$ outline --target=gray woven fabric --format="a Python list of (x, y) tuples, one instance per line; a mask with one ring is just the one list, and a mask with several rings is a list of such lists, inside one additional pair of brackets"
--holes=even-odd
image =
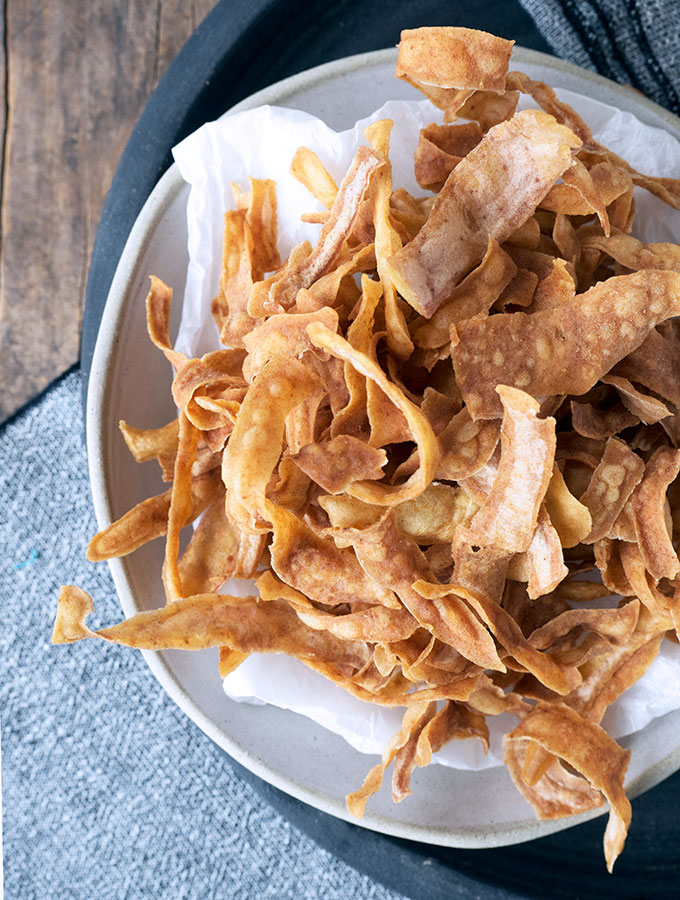
[[(50, 635), (58, 588), (63, 581), (78, 583), (98, 598), (94, 626), (118, 620), (120, 609), (107, 566), (86, 563), (83, 550), (96, 527), (91, 506), (82, 428), (78, 374), (72, 373), (0, 431), (0, 556), (2, 767), (4, 830), (5, 896), (10, 900), (105, 900), (109, 898), (236, 898), (296, 898), (395, 900), (397, 895), (362, 876), (321, 849), (285, 821), (231, 771), (227, 757), (168, 699), (137, 653), (97, 643), (51, 648)], [(673, 111), (680, 112), (679, 0), (520, 0), (557, 54), (638, 89)]]
[(96, 596), (96, 625), (118, 621), (122, 614), (106, 564), (92, 565), (83, 558), (88, 538), (95, 532), (82, 431), (79, 375), (72, 372), (0, 432), (0, 547), (1, 658), (2, 770), (4, 821), (5, 897), (9, 900), (191, 900), (271, 898), (397, 900), (397, 896), (332, 857), (285, 821), (231, 771), (228, 758), (167, 697), (137, 652), (95, 642), (52, 648), (50, 637), (58, 590), (63, 581), (77, 583)]
[(680, 114), (680, 2), (676, 0), (519, 0), (533, 18), (540, 31), (558, 56), (595, 71), (622, 84), (629, 84), (673, 112)]

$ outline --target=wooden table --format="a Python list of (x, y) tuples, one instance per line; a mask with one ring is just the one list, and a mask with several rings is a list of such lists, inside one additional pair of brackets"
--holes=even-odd
[(3, 0), (0, 78), (0, 121), (4, 136), (0, 157), (1, 177), (0, 306), (0, 419), (1, 423), (78, 360), (81, 321), (89, 262), (102, 206), (123, 148), (144, 105), (165, 69), (217, 0), (159, 0), (155, 3), (124, 0), (52, 0), (48, 4), (29, 0)]

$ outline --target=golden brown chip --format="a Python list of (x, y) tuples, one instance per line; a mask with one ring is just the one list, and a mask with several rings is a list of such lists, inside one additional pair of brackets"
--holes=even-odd
[(509, 307), (527, 308), (532, 302), (539, 279), (535, 273), (527, 269), (520, 268), (500, 295), (493, 308), (501, 312), (509, 311)]
[[(370, 428), (366, 408), (367, 397), (365, 376), (346, 361), (344, 367), (344, 376), (349, 396), (348, 404), (335, 415), (331, 424), (331, 435), (335, 436), (341, 433), (352, 434), (357, 437), (368, 436)], [(375, 281), (364, 275), (361, 280), (362, 294), (357, 314), (347, 330), (347, 341), (358, 351), (366, 355), (371, 351), (374, 319), (376, 309), (382, 294), (382, 286), (379, 281)]]
[(652, 329), (641, 344), (626, 355), (616, 366), (611, 374), (622, 377), (647, 388), (672, 404), (676, 408), (680, 408), (680, 348), (672, 336), (662, 335), (658, 329)]
[(452, 125), (439, 125), (433, 123), (421, 129), (414, 159), (415, 177), (422, 188), (437, 191), (441, 188), (451, 172), (464, 156), (478, 144), (482, 136), (481, 128), (475, 121)]
[(545, 502), (539, 509), (537, 525), (526, 553), (528, 566), (528, 597), (533, 600), (551, 592), (568, 574), (568, 569), (564, 562), (560, 537), (551, 520)]
[(677, 477), (680, 470), (680, 451), (663, 447), (656, 450), (646, 465), (642, 479), (631, 497), (632, 514), (638, 545), (648, 571), (657, 580), (664, 578), (673, 579), (680, 571), (680, 562), (673, 546), (665, 516), (666, 492), (669, 486)]
[(317, 323), (308, 326), (308, 333), (314, 345), (327, 350), (334, 356), (347, 362), (357, 371), (372, 381), (385, 393), (387, 397), (405, 416), (419, 450), (419, 468), (404, 484), (394, 486), (359, 481), (348, 488), (348, 493), (367, 502), (385, 506), (395, 505), (422, 493), (433, 478), (439, 459), (439, 450), (434, 433), (427, 419), (418, 408), (406, 398), (402, 391), (389, 381), (382, 370), (368, 356), (354, 349), (350, 343)]
[(412, 83), (443, 88), (486, 90), (501, 92), (505, 91), (505, 79), (513, 43), (485, 32), (465, 28), (445, 26), (441, 27), (426, 27), (402, 31), (395, 75)]
[(320, 444), (312, 443), (308, 444), (292, 457), (301, 469), (327, 492), (333, 494), (344, 492), (350, 484), (364, 479), (379, 480), (384, 476), (382, 468), (387, 461), (387, 455), (384, 450), (377, 449), (354, 437), (347, 435), (339, 435), (327, 443)]
[(478, 503), (459, 488), (437, 482), (433, 482), (419, 497), (406, 501), (395, 508), (396, 523), (403, 532), (413, 538), (420, 546), (439, 543), (450, 543), (459, 527), (467, 527), (479, 507)]
[(244, 208), (225, 212), (223, 243), (222, 268), (220, 279), (220, 291), (212, 302), (212, 313), (219, 331), (221, 342), (227, 346), (241, 347), (243, 336), (254, 327), (255, 321), (248, 313), (247, 306), (248, 300), (253, 283), (253, 276), (251, 255), (252, 247), (252, 237), (247, 222), (247, 214)]
[(577, 669), (561, 666), (547, 654), (537, 651), (525, 637), (513, 617), (496, 602), (482, 594), (456, 583), (445, 585), (418, 580), (414, 584), (414, 590), (425, 597), (449, 601), (453, 597), (458, 598), (466, 603), (489, 629), (500, 645), (524, 668), (535, 675), (540, 681), (554, 692), (563, 696), (569, 694), (582, 680)]
[(641, 458), (628, 448), (626, 444), (615, 438), (610, 438), (607, 442), (603, 456), (594, 472), (587, 490), (580, 498), (580, 502), (589, 509), (592, 519), (591, 532), (583, 539), (583, 543), (592, 543), (606, 536), (621, 512), (625, 503), (641, 479), (644, 471), (644, 464)]
[(635, 599), (616, 609), (595, 609), (579, 608), (568, 610), (560, 614), (541, 627), (533, 631), (530, 637), (531, 643), (538, 649), (546, 649), (552, 646), (557, 640), (576, 628), (586, 628), (604, 637), (614, 646), (626, 646), (637, 625), (640, 605)]
[(320, 389), (320, 381), (312, 370), (296, 359), (277, 357), (270, 361), (255, 380), (243, 403), (234, 429), (223, 457), (222, 475), (227, 491), (228, 514), (244, 530), (256, 533), (270, 530), (267, 521), (265, 490), (281, 454), (286, 416), (290, 411)]
[(271, 505), (269, 512), (273, 523), (274, 539), (270, 548), (272, 568), (283, 581), (317, 602), (329, 606), (347, 603), (351, 605), (357, 602), (381, 604), (393, 608), (399, 608), (399, 604), (385, 580), (374, 581), (365, 573), (351, 549), (337, 547), (333, 540), (317, 535), (297, 517), (283, 508)]
[(541, 202), (541, 208), (569, 216), (586, 216), (596, 212), (606, 233), (605, 223), (610, 226), (607, 208), (620, 197), (632, 189), (632, 180), (629, 174), (611, 163), (606, 161), (595, 164), (584, 177), (582, 168), (570, 170), (569, 177), (563, 179), (563, 183), (555, 185)]
[(179, 576), (183, 591), (188, 596), (195, 594), (215, 592), (230, 577), (250, 578), (258, 565), (265, 541), (260, 536), (242, 535), (226, 514), (224, 492), (218, 489), (214, 500), (201, 519), (186, 549), (179, 560)]
[(597, 408), (590, 404), (571, 401), (572, 423), (575, 431), (584, 436), (599, 440), (605, 440), (632, 426), (639, 424), (639, 419), (623, 406), (613, 407), (605, 410)]
[(175, 419), (158, 429), (139, 429), (129, 425), (123, 419), (118, 424), (127, 446), (136, 462), (143, 462), (153, 459), (174, 459), (177, 449), (179, 429), (179, 419)]
[(521, 391), (500, 385), (497, 390), (504, 408), (504, 414), (501, 432), (501, 455), (497, 474), (490, 492), (471, 524), (470, 529), (474, 541), (484, 545), (491, 545), (513, 552), (520, 552), (528, 549), (537, 525), (539, 510), (552, 475), (555, 451), (555, 419), (538, 419), (539, 407), (535, 400)]
[(576, 289), (575, 283), (571, 273), (569, 264), (564, 260), (557, 258), (553, 260), (551, 272), (540, 280), (536, 286), (531, 303), (527, 311), (533, 313), (543, 310), (558, 307), (574, 298)]
[(418, 737), (415, 757), (417, 765), (421, 767), (430, 765), (432, 754), (437, 752), (446, 744), (455, 739), (463, 739), (475, 737), (482, 741), (485, 752), (489, 750), (489, 732), (483, 715), (453, 701), (448, 701), (425, 726)]
[(311, 192), (326, 208), (330, 210), (337, 194), (337, 186), (317, 155), (307, 147), (299, 147), (294, 156), (290, 170), (291, 174)]
[(392, 353), (400, 359), (407, 359), (413, 351), (413, 343), (402, 311), (397, 302), (396, 290), (386, 261), (401, 248), (402, 242), (390, 219), (390, 200), (392, 193), (392, 172), (389, 160), (389, 142), (393, 121), (388, 119), (375, 122), (368, 126), (364, 133), (372, 150), (382, 162), (380, 169), (375, 173), (372, 189), (373, 219), (375, 234), (374, 246), (377, 271), (383, 290), (385, 324), (387, 335), (387, 343)]
[(149, 336), (152, 341), (164, 354), (170, 363), (178, 370), (187, 360), (185, 355), (174, 350), (170, 343), (169, 332), (170, 310), (173, 293), (172, 289), (166, 285), (158, 277), (150, 276), (151, 286), (146, 299), (146, 319)]
[(592, 133), (583, 120), (572, 107), (558, 99), (554, 90), (545, 83), (531, 79), (524, 73), (514, 71), (508, 73), (506, 80), (506, 90), (516, 90), (529, 95), (550, 115), (573, 131), (584, 144), (588, 145), (592, 144)]
[[(92, 538), (87, 549), (87, 560), (98, 561), (125, 556), (152, 540), (165, 535), (167, 531), (172, 489), (171, 488), (163, 493), (141, 502), (126, 513), (122, 517)], [(214, 472), (193, 481), (191, 486), (193, 517), (198, 516), (212, 500), (220, 481), (219, 472)]]
[(592, 517), (588, 508), (571, 493), (557, 464), (555, 464), (545, 497), (545, 507), (552, 523), (558, 534), (563, 548), (571, 548), (582, 542), (589, 533), (592, 527)]
[(601, 379), (604, 383), (613, 386), (617, 391), (624, 406), (634, 415), (647, 425), (653, 424), (672, 414), (663, 402), (654, 397), (641, 392), (627, 379), (617, 375), (610, 374)]
[(469, 528), (462, 526), (457, 529), (452, 542), (452, 556), (456, 584), (482, 595), (495, 602), (501, 602), (508, 572), (508, 565), (511, 559), (511, 553), (492, 546), (481, 546), (475, 543)]
[(413, 588), (413, 581), (431, 581), (431, 575), (427, 561), (415, 542), (402, 533), (395, 523), (394, 514), (391, 512), (376, 524), (363, 530), (347, 531), (343, 534), (352, 544), (362, 567), (371, 578), (377, 579), (396, 593), (403, 604), (422, 626), (434, 636), (472, 662), (484, 668), (503, 670), (493, 640), (479, 621), (462, 600), (452, 595), (445, 600), (426, 598)]
[(489, 238), (486, 254), (480, 264), (469, 273), (437, 310), (429, 321), (422, 322), (414, 331), (414, 340), (417, 346), (425, 349), (443, 346), (449, 342), (450, 326), (469, 318), (488, 312), (517, 273), (517, 268), (510, 257), (493, 238)]
[(304, 624), (313, 629), (327, 631), (344, 640), (358, 640), (372, 642), (389, 642), (407, 640), (419, 627), (418, 623), (408, 611), (403, 609), (392, 609), (382, 606), (373, 606), (366, 609), (339, 615), (332, 614), (314, 609), (297, 610), (298, 617)]
[(265, 603), (254, 597), (239, 597), (210, 593), (180, 599), (161, 609), (141, 612), (115, 626), (92, 632), (85, 624), (85, 618), (92, 612), (92, 600), (84, 591), (70, 586), (62, 588), (53, 636), (53, 643), (66, 643), (90, 637), (141, 649), (161, 650), (166, 649), (199, 650), (214, 646), (227, 646), (242, 653), (259, 652), (283, 652), (304, 660), (329, 662), (339, 678), (362, 669), (370, 657), (370, 650), (363, 642), (339, 640), (329, 633), (308, 628), (299, 621), (294, 611), (286, 604), (273, 601)]
[[(570, 765), (610, 802), (611, 808), (604, 839), (605, 857), (610, 872), (623, 847), (631, 815), (630, 803), (626, 797), (623, 785), (631, 751), (620, 748), (602, 729), (565, 706), (558, 707), (541, 703), (505, 738), (506, 764), (517, 743), (532, 740)], [(509, 769), (518, 787), (532, 803), (541, 818), (554, 816), (551, 809), (540, 801), (540, 795), (527, 795), (516, 765)]]
[(519, 98), (519, 93), (515, 91), (506, 91), (500, 94), (494, 90), (479, 90), (472, 93), (457, 110), (457, 115), (464, 119), (469, 119), (478, 123), (484, 133), (497, 124), (510, 118), (515, 112)]
[[(380, 789), (385, 771), (393, 761), (402, 753), (402, 758), (407, 755), (415, 766), (415, 753), (419, 736), (425, 726), (436, 714), (436, 703), (424, 701), (408, 707), (404, 715), (400, 731), (390, 740), (383, 754), (382, 761), (369, 772), (361, 788), (346, 797), (347, 809), (358, 818), (363, 818), (366, 803), (370, 797)], [(394, 800), (401, 800), (409, 792), (400, 779), (394, 790)], [(410, 767), (407, 772), (410, 776)]]
[(205, 431), (219, 428), (234, 421), (244, 394), (243, 390), (245, 386), (241, 372), (244, 359), (243, 350), (219, 350), (207, 354), (200, 359), (190, 359), (180, 366), (173, 381), (173, 398), (177, 406), (197, 429)]
[(261, 324), (244, 337), (244, 345), (248, 353), (243, 365), (243, 376), (248, 383), (252, 383), (255, 376), (261, 371), (265, 364), (275, 357), (291, 357), (300, 358), (304, 352), (313, 349), (306, 332), (306, 326), (312, 322), (320, 322), (333, 331), (338, 331), (338, 313), (333, 309), (324, 307), (311, 313), (293, 315), (279, 314), (270, 316)]
[(677, 244), (663, 243), (654, 243), (645, 245), (639, 240), (630, 235), (618, 234), (607, 236), (593, 234), (583, 238), (581, 242), (583, 247), (599, 250), (611, 257), (626, 268), (634, 271), (647, 269), (680, 271), (680, 248)]
[[(521, 312), (465, 322), (453, 327), (452, 357), (459, 387), (473, 418), (493, 418), (501, 415), (502, 407), (495, 389), (499, 382), (523, 389), (536, 398), (562, 394), (583, 395), (619, 362), (640, 346), (656, 324), (680, 312), (680, 276), (675, 273), (647, 270), (639, 273), (610, 278), (560, 306), (529, 315)], [(617, 373), (637, 381), (641, 380), (617, 368)]]
[[(430, 318), (467, 272), (482, 260), (491, 236), (501, 243), (532, 215), (543, 195), (572, 162), (570, 149), (579, 143), (574, 134), (541, 112), (527, 110), (494, 127), (452, 172), (434, 204), (428, 220), (415, 238), (389, 260), (389, 270), (399, 292), (420, 314)], [(504, 184), (504, 191), (498, 191), (498, 183)], [(455, 253), (445, 250), (456, 247)]]
[[(359, 212), (361, 202), (373, 173), (381, 164), (381, 160), (366, 147), (362, 146), (358, 150), (335, 198), (328, 221), (323, 225), (318, 242), (312, 250), (296, 263), (287, 266), (282, 276), (263, 283), (261, 302), (267, 312), (275, 312), (288, 309), (294, 304), (298, 290), (308, 287), (330, 268), (340, 252), (343, 244), (351, 232)], [(250, 295), (249, 310), (252, 314), (258, 303)]]
[(196, 456), (198, 440), (198, 430), (182, 412), (179, 418), (179, 439), (172, 486), (170, 490), (170, 505), (168, 515), (165, 556), (163, 566), (163, 581), (168, 602), (175, 601), (184, 595), (178, 564), (179, 544), (180, 532), (189, 521), (193, 512), (192, 485), (192, 469)]

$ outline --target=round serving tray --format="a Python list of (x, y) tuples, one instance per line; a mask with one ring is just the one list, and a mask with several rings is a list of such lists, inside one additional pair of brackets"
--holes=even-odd
[[(439, 896), (437, 885), (451, 897), (453, 884), (464, 886), (463, 870), (473, 879), (502, 882), (509, 888), (544, 896), (574, 896), (574, 884), (564, 892), (568, 880), (538, 879), (529, 861), (556, 864), (578, 833), (584, 834), (584, 846), (579, 848), (578, 883), (584, 875), (583, 857), (591, 861), (590, 883), (593, 889), (604, 871), (600, 846), (601, 822), (521, 847), (475, 853), (442, 849), (447, 845), (478, 847), (528, 839), (560, 827), (565, 823), (536, 823), (531, 814), (494, 822), (448, 823), (438, 775), (435, 768), (422, 774), (430, 783), (418, 816), (406, 807), (396, 817), (389, 801), (363, 823), (381, 833), (370, 834), (355, 825), (327, 817), (266, 788), (261, 789), (291, 820), (333, 851), (400, 890), (409, 892), (409, 871), (414, 877), (428, 859), (428, 879), (411, 879), (420, 896)], [(173, 412), (169, 399), (159, 399), (157, 385), (169, 383), (169, 374), (162, 361), (153, 357), (139, 370), (139, 355), (146, 352), (140, 301), (146, 291), (141, 286), (151, 270), (182, 286), (181, 271), (187, 260), (178, 258), (177, 248), (186, 245), (182, 213), (188, 192), (172, 168), (151, 195), (132, 231), (118, 265), (97, 343), (88, 398), (88, 441), (95, 506), (102, 526), (149, 492), (151, 479), (121, 455), (114, 424), (122, 414), (134, 423), (162, 424)], [(354, 787), (371, 762), (366, 756), (346, 763), (347, 749), (341, 740), (280, 711), (238, 707), (225, 716), (226, 699), (214, 674), (214, 659), (196, 667), (194, 655), (146, 654), (150, 666), (170, 695), (212, 739), (267, 782), (335, 816), (346, 816), (342, 799), (347, 785), (330, 797), (322, 772), (336, 772), (341, 758), (344, 779)], [(246, 100), (239, 108), (269, 103), (298, 106), (323, 117), (335, 128), (346, 127), (390, 96), (402, 96), (404, 88), (392, 78), (394, 51), (385, 51), (342, 60), (284, 81)], [(673, 127), (669, 113), (608, 82), (540, 54), (517, 51), (516, 65), (537, 76), (630, 109), (648, 122)], [(153, 606), (159, 552), (151, 546), (129, 561), (115, 561), (111, 569), (127, 615), (140, 608), (134, 597), (149, 597)], [(479, 772), (449, 784), (447, 792), (470, 811), (507, 788), (496, 776)], [(671, 750), (632, 782), (632, 793), (643, 791), (679, 766), (678, 752)], [(629, 849), (617, 866), (616, 888), (618, 896), (664, 896), (650, 893), (648, 879), (643, 893), (621, 893), (619, 876), (624, 870)], [(308, 758), (311, 747), (318, 763), (318, 776), (310, 776)], [(284, 729), (287, 739), (273, 749), (272, 735)], [(245, 717), (238, 737), (234, 737), (234, 718)], [(299, 759), (299, 771), (290, 771), (290, 759)], [(606, 877), (594, 895), (614, 883)], [(634, 825), (630, 843), (641, 840)], [(513, 793), (508, 793), (508, 804), (517, 803)], [(629, 875), (622, 888), (633, 887)], [(445, 874), (461, 870), (454, 880)], [(154, 390), (140, 390), (140, 385), (152, 385)], [(413, 839), (436, 845), (412, 844)]]

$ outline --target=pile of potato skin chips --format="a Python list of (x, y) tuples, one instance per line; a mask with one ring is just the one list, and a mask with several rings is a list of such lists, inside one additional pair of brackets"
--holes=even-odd
[[(680, 524), (680, 332), (680, 246), (642, 243), (632, 236), (635, 185), (680, 209), (680, 182), (642, 175), (594, 140), (586, 124), (545, 85), (508, 69), (512, 43), (482, 32), (448, 27), (403, 31), (396, 72), (444, 111), (444, 124), (423, 128), (414, 160), (422, 198), (393, 184), (389, 159), (391, 120), (371, 124), (339, 188), (312, 151), (300, 147), (290, 169), (325, 209), (304, 218), (322, 225), (317, 245), (301, 244), (282, 263), (277, 250), (276, 185), (252, 178), (247, 193), (235, 187), (236, 209), (226, 213), (222, 275), (213, 310), (224, 348), (193, 360), (174, 350), (169, 340), (170, 289), (154, 277), (147, 301), (148, 333), (174, 367), (173, 395), (179, 418), (158, 430), (120, 426), (135, 460), (157, 459), (169, 489), (141, 503), (91, 541), (87, 556), (94, 561), (126, 555), (153, 538), (165, 536), (164, 582), (168, 605), (94, 633), (85, 624), (92, 598), (77, 587), (62, 588), (53, 637), (58, 644), (92, 636), (142, 649), (220, 647), (220, 674), (224, 677), (252, 653), (289, 653), (362, 700), (405, 708), (401, 728), (347, 805), (359, 817), (391, 763), (394, 800), (408, 796), (411, 773), (450, 740), (475, 739), (488, 746), (487, 717), (510, 711), (518, 723), (504, 738), (504, 758), (514, 782), (542, 819), (563, 817), (610, 803), (603, 848), (609, 870), (622, 849), (632, 812), (623, 787), (629, 756), (599, 725), (608, 706), (648, 670), (664, 638), (676, 640), (680, 607), (680, 565), (673, 541)], [(233, 597), (217, 591), (231, 577), (255, 579), (252, 597)], [(180, 530), (201, 516), (186, 550), (179, 554)], [(539, 108), (516, 112), (519, 94), (528, 94)], [(614, 594), (620, 599), (608, 609), (598, 600)]]

